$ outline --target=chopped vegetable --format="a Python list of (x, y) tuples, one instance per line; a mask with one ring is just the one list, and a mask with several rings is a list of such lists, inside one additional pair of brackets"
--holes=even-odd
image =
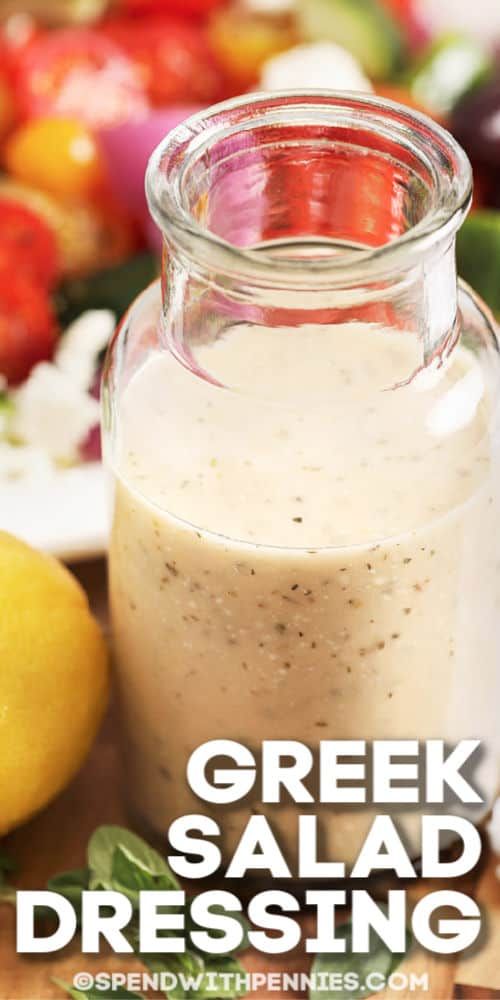
[(54, 312), (46, 290), (41, 287), (20, 271), (15, 272), (12, 268), (3, 268), (0, 272), (0, 374), (4, 376), (10, 384), (20, 383), (26, 378), (36, 363), (51, 358), (55, 346), (58, 330)]
[(55, 233), (58, 242), (61, 271), (63, 275), (78, 275), (117, 263), (134, 250), (136, 237), (133, 225), (126, 215), (111, 204), (109, 197), (102, 199), (102, 205), (95, 200), (92, 204), (77, 202), (66, 203), (58, 201), (46, 192), (10, 179), (0, 180), (0, 199), (8, 199), (23, 203), (31, 208), (45, 220)]
[(184, 105), (197, 102), (210, 103), (217, 99), (221, 92), (221, 77), (214, 60), (208, 49), (205, 37), (197, 25), (164, 14), (135, 20), (115, 17), (106, 22), (100, 30), (124, 52), (133, 64), (152, 104), (158, 106), (173, 104)]
[(151, 152), (172, 128), (176, 127), (190, 115), (202, 111), (201, 105), (154, 109), (147, 117), (138, 121), (126, 122), (112, 129), (102, 130), (99, 135), (99, 144), (113, 191), (132, 219), (136, 219), (140, 227), (147, 234), (153, 228), (156, 239), (152, 246), (160, 246), (159, 231), (154, 224), (148, 211), (144, 187), (144, 178), (147, 165)]
[(49, 288), (53, 286), (60, 275), (59, 247), (55, 233), (45, 220), (31, 208), (18, 201), (5, 198), (0, 197), (0, 269), (5, 271), (11, 268), (20, 271), (45, 287)]
[[(61, 338), (52, 364), (48, 362), (37, 364), (21, 387), (9, 392), (7, 382), (0, 380), (0, 478), (18, 479), (26, 475), (25, 461), (35, 459), (38, 468), (50, 473), (51, 463), (68, 464), (99, 460), (100, 448), (98, 374), (102, 354), (114, 330), (115, 322), (113, 313), (107, 310), (91, 310), (82, 314), (65, 332)], [(45, 463), (38, 461), (39, 453), (45, 459)]]
[(383, 79), (391, 76), (400, 67), (402, 56), (402, 38), (396, 23), (376, 0), (298, 0), (298, 16), (300, 25), (305, 38), (314, 41), (332, 41), (349, 50), (358, 60), (366, 73), (373, 79)]
[(263, 67), (260, 82), (261, 88), (265, 90), (283, 90), (291, 88), (309, 87), (367, 91), (372, 90), (371, 85), (355, 58), (346, 50), (331, 42), (317, 42), (298, 46), (272, 58)]
[(493, 311), (500, 316), (500, 211), (490, 210), (480, 210), (470, 215), (458, 233), (457, 244), (457, 260), (459, 273), (484, 299)]
[(19, 101), (22, 109), (28, 117), (41, 117), (55, 115), (79, 119), (92, 127), (102, 127), (144, 113), (148, 104), (135, 68), (125, 54), (109, 39), (93, 29), (67, 28), (43, 34), (32, 42), (19, 56), (17, 72)]
[(381, 0), (382, 4), (397, 21), (402, 29), (407, 43), (410, 49), (414, 50), (419, 48), (430, 41), (429, 27), (425, 18), (419, 7), (419, 0)]
[(448, 114), (463, 96), (488, 77), (492, 69), (491, 60), (482, 46), (469, 37), (453, 34), (439, 39), (424, 54), (408, 78), (408, 86), (415, 99), (439, 115)]
[(102, 166), (96, 142), (90, 131), (81, 124), (71, 119), (54, 117), (29, 121), (16, 130), (9, 139), (5, 148), (5, 163), (12, 176), (19, 181), (46, 191), (60, 198), (87, 198), (94, 194), (102, 182)]
[(287, 50), (299, 40), (296, 29), (289, 17), (272, 17), (240, 7), (228, 8), (224, 7), (212, 16), (208, 29), (209, 39), (215, 54), (228, 79), (228, 87), (230, 91), (245, 90), (257, 82), (261, 68), (267, 59)]

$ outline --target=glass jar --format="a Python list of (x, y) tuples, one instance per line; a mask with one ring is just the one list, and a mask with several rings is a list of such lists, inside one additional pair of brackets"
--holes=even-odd
[[(454, 243), (472, 195), (470, 164), (451, 136), (427, 118), (371, 96), (311, 92), (244, 97), (197, 115), (170, 133), (150, 160), (147, 176), (148, 203), (164, 239), (162, 280), (144, 292), (123, 322), (108, 355), (104, 404), (107, 462), (114, 476), (110, 585), (118, 683), (124, 721), (127, 785), (133, 809), (150, 830), (164, 836), (171, 821), (181, 814), (210, 810), (221, 823), (228, 852), (234, 847), (253, 808), (266, 813), (291, 857), (295, 854), (297, 814), (304, 806), (240, 804), (219, 811), (196, 800), (186, 781), (189, 754), (204, 741), (224, 737), (257, 749), (263, 739), (295, 739), (316, 748), (322, 739), (483, 739), (483, 752), (475, 775), (486, 804), (473, 815), (479, 822), (497, 790), (499, 617), (500, 599), (498, 345), (492, 319), (468, 288), (457, 284)], [(377, 809), (329, 808), (320, 815), (326, 857), (350, 862), (357, 852)], [(398, 811), (398, 821), (416, 857), (419, 852), (419, 811)]]

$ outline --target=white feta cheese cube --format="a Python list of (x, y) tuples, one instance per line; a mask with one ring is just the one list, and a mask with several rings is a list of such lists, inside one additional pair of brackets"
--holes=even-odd
[(360, 65), (351, 53), (332, 42), (324, 41), (296, 46), (267, 60), (262, 67), (260, 81), (260, 89), (270, 91), (309, 88), (343, 90), (372, 91), (372, 86)]
[(60, 340), (54, 359), (56, 366), (70, 378), (78, 386), (83, 389), (90, 388), (95, 375), (99, 355), (106, 347), (114, 331), (115, 325), (115, 316), (110, 310), (100, 309), (87, 311), (77, 318), (65, 331)]
[(32, 371), (26, 382), (15, 392), (15, 410), (10, 427), (11, 433), (23, 443), (43, 449), (55, 460), (71, 462), (78, 459), (78, 447), (93, 426), (99, 422), (100, 404), (76, 384), (69, 375), (50, 363), (39, 363)]

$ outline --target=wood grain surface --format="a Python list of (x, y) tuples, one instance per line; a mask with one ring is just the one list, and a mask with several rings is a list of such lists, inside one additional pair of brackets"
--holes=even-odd
[[(71, 786), (44, 812), (6, 839), (2, 846), (16, 859), (20, 871), (15, 883), (23, 888), (43, 888), (49, 876), (61, 871), (83, 865), (86, 841), (99, 823), (130, 824), (122, 796), (115, 721), (112, 710), (86, 764)], [(484, 909), (486, 930), (481, 946), (458, 961), (443, 960), (416, 949), (406, 959), (399, 971), (428, 975), (428, 989), (401, 990), (376, 994), (383, 1000), (423, 1000), (500, 1000), (500, 886), (495, 871), (500, 860), (490, 856), (480, 872), (466, 885)], [(19, 957), (15, 951), (14, 909), (6, 904), (0, 906), (0, 1000), (56, 1000), (64, 995), (52, 981), (54, 975), (69, 982), (77, 971), (141, 971), (142, 967), (138, 961), (107, 953), (96, 957), (81, 955), (77, 941), (62, 952), (44, 957)], [(274, 960), (250, 951), (242, 957), (246, 971), (309, 971), (310, 959), (300, 949), (293, 954)], [(106, 627), (106, 589), (104, 563), (96, 562), (76, 568), (95, 610)], [(261, 990), (251, 995), (260, 999), (290, 1000), (299, 994)], [(416, 899), (431, 888), (421, 882), (410, 891)], [(303, 916), (305, 928), (310, 918)]]

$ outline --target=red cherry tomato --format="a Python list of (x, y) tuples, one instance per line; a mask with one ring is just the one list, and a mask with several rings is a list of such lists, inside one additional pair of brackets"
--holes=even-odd
[(0, 265), (14, 265), (40, 285), (49, 288), (54, 285), (60, 273), (58, 243), (54, 232), (45, 221), (30, 208), (11, 199), (0, 199)]
[(103, 24), (102, 29), (108, 39), (117, 44), (133, 63), (137, 70), (145, 90), (152, 104), (156, 106), (175, 104), (209, 103), (219, 97), (221, 86), (220, 74), (209, 52), (203, 32), (192, 24), (167, 15), (158, 15), (139, 19), (113, 18)]
[(37, 362), (50, 359), (53, 352), (57, 336), (57, 326), (55, 317), (47, 291), (36, 284), (26, 275), (11, 268), (0, 267), (0, 373), (5, 376), (10, 384), (20, 383), (27, 377), (31, 369)]
[(121, 6), (126, 11), (133, 14), (158, 13), (178, 14), (185, 17), (198, 16), (206, 14), (215, 8), (224, 4), (225, 0), (122, 0)]
[(50, 32), (34, 40), (19, 56), (16, 73), (18, 98), (22, 112), (29, 117), (54, 116), (74, 117), (92, 127), (108, 126), (145, 112), (148, 104), (136, 70), (129, 59), (110, 39), (95, 30), (67, 28)]

